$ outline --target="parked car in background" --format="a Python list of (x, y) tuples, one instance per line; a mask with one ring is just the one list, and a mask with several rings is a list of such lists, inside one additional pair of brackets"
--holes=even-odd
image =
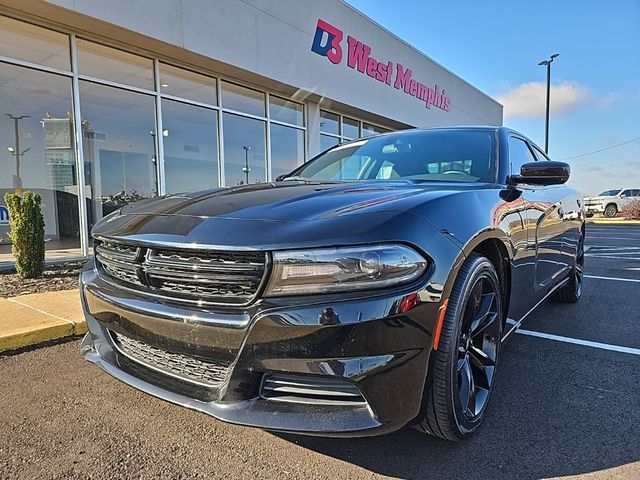
[(576, 303), (582, 295), (585, 226), (582, 195), (565, 185), (571, 171), (566, 163), (552, 161), (529, 139), (505, 127), (453, 127), (409, 130), (360, 139), (333, 147), (278, 181), (149, 199), (124, 207), (98, 222), (92, 231), (96, 256), (82, 271), (80, 289), (89, 331), (83, 342), (82, 354), (113, 376), (142, 391), (229, 422), (280, 431), (333, 436), (381, 435), (412, 424), (423, 432), (453, 441), (476, 432), (485, 416), (495, 382), (502, 342), (538, 304), (552, 295), (559, 302)]
[(617, 189), (607, 190), (601, 193), (597, 196), (585, 198), (585, 207), (587, 216), (592, 216), (595, 214), (601, 214), (605, 217), (610, 218), (614, 217), (633, 201), (640, 199), (640, 189), (633, 189), (628, 188), (624, 189)]

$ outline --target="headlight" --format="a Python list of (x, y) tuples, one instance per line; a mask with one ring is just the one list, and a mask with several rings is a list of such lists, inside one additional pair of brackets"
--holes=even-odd
[(327, 248), (308, 250), (275, 252), (273, 256), (274, 260), (273, 271), (265, 295), (277, 296), (282, 295), (311, 294), (337, 292), (378, 288), (410, 282), (419, 277), (427, 268), (427, 261), (413, 249), (402, 245), (378, 245), (370, 246)]

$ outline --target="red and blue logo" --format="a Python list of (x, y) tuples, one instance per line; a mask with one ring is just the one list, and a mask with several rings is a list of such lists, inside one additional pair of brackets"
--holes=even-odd
[(342, 51), (341, 42), (344, 35), (343, 31), (329, 24), (323, 20), (319, 19), (317, 25), (311, 49), (313, 52), (326, 57), (334, 64), (339, 64), (342, 59)]

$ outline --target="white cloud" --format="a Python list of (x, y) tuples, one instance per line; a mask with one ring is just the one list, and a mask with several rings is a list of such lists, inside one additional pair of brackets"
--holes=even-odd
[[(498, 101), (504, 105), (504, 117), (539, 117), (545, 115), (546, 101), (546, 83), (540, 82), (527, 82), (514, 87), (505, 93), (497, 97)], [(569, 113), (592, 100), (593, 96), (587, 88), (575, 82), (561, 81), (551, 86), (550, 97), (551, 113), (555, 116), (561, 116)], [(608, 102), (603, 103), (611, 103), (612, 99), (607, 98)]]

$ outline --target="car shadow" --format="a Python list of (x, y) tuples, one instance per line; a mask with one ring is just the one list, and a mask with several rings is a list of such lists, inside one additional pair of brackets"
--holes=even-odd
[[(589, 386), (592, 369), (592, 351), (578, 350), (567, 352), (551, 342), (538, 349), (537, 340), (519, 337), (504, 348), (501, 362), (504, 367), (498, 373), (496, 389), (484, 424), (474, 437), (460, 442), (448, 442), (424, 435), (410, 428), (384, 436), (354, 439), (311, 437), (288, 434), (276, 434), (281, 438), (303, 447), (359, 466), (376, 473), (398, 478), (466, 478), (535, 479), (595, 472), (640, 461), (640, 440), (634, 427), (640, 419), (636, 393), (632, 389), (617, 391), (604, 384), (602, 388)], [(614, 370), (627, 370), (623, 375), (634, 375), (635, 368), (625, 357), (608, 362)], [(597, 376), (608, 373), (595, 370)], [(583, 374), (583, 368), (589, 369), (589, 373)]]

